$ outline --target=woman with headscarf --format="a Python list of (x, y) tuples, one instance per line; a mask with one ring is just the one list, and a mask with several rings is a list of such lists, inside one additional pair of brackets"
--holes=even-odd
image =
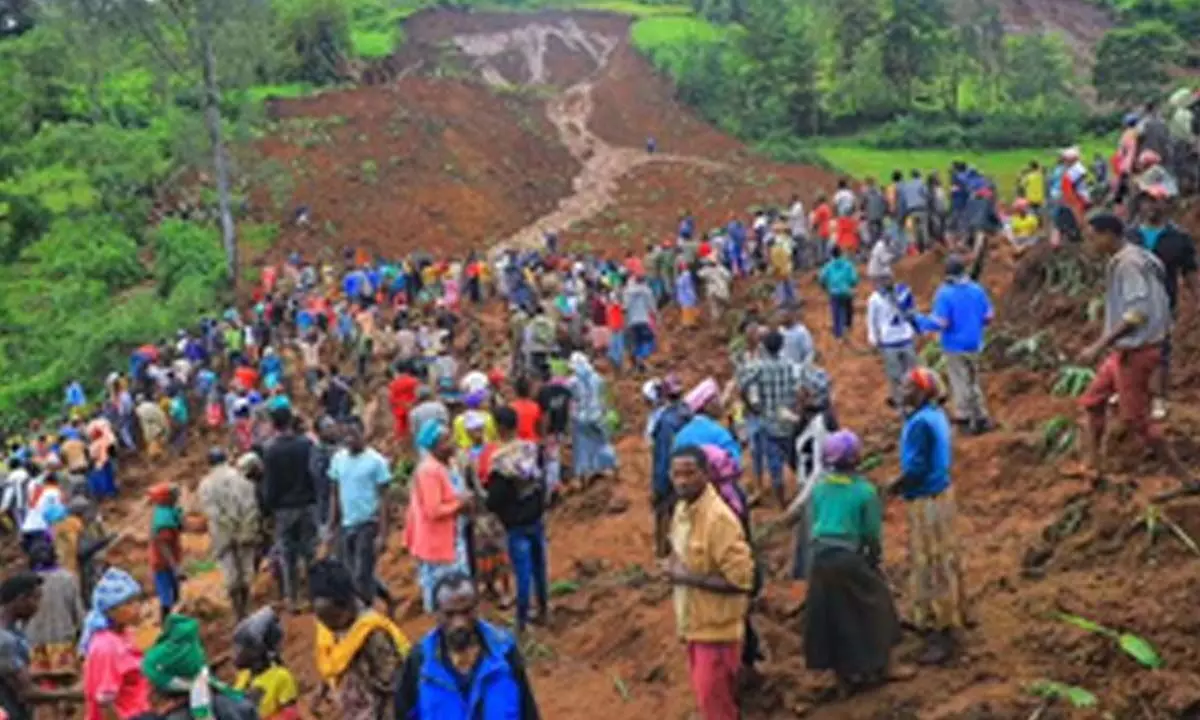
[(472, 423), (478, 421), (483, 423), (483, 435), (485, 442), (491, 443), (497, 441), (497, 431), (494, 419), (491, 412), (486, 409), (488, 394), (486, 390), (476, 390), (465, 393), (464, 400), (466, 410), (458, 415), (453, 421), (452, 426), (454, 444), (457, 450), (469, 450), (472, 444), (467, 428), (468, 423)]
[(729, 429), (722, 425), (719, 419), (722, 415), (720, 386), (715, 379), (710, 377), (704, 380), (685, 395), (684, 402), (692, 414), (691, 419), (674, 435), (673, 450), (691, 446), (699, 447), (715, 446), (740, 467), (742, 452), (740, 444)]
[(448, 462), (455, 452), (447, 426), (436, 420), (429, 420), (419, 430), (415, 441), (423, 454), (413, 474), (411, 494), (405, 525), (405, 544), (418, 562), (418, 580), (427, 613), (434, 611), (433, 591), (439, 579), (454, 571), (466, 572), (469, 566), (466, 540), (459, 519), (474, 509), (474, 497), (456, 487)]
[(965, 626), (965, 593), (954, 525), (956, 510), (950, 472), (952, 453), (951, 424), (939, 402), (942, 395), (941, 383), (935, 372), (919, 366), (910, 372), (904, 384), (905, 406), (913, 409), (906, 420), (900, 439), (901, 475), (892, 482), (888, 491), (901, 495), (907, 504), (909, 535), (909, 555), (912, 564), (910, 597), (913, 603), (910, 620), (925, 635), (926, 647), (920, 659), (921, 664), (943, 664), (952, 658), (957, 647), (955, 633)]
[(150, 711), (150, 685), (142, 670), (143, 655), (135, 643), (133, 631), (141, 619), (143, 591), (141, 586), (128, 572), (110, 566), (93, 590), (91, 610), (85, 618), (78, 649), (84, 658), (82, 685), (85, 697), (85, 720), (129, 720)]
[(574, 477), (584, 484), (603, 473), (617, 471), (617, 458), (604, 423), (606, 414), (604, 381), (583, 353), (576, 352), (570, 356), (569, 363), (573, 376), (571, 383), (572, 403)]
[(198, 620), (183, 615), (173, 614), (165, 618), (159, 635), (152, 646), (146, 650), (140, 669), (150, 685), (152, 710), (141, 720), (257, 720), (256, 708), (230, 687), (211, 677), (204, 648), (200, 637)]
[(233, 662), (238, 671), (234, 684), (235, 689), (244, 693), (246, 698), (257, 705), (259, 718), (263, 720), (299, 720), (298, 704), (299, 690), (295, 677), (282, 663), (280, 652), (283, 633), (278, 617), (272, 608), (264, 607), (240, 622), (233, 632)]
[(892, 647), (899, 638), (899, 627), (889, 590), (877, 568), (882, 556), (881, 539), (882, 507), (874, 484), (856, 472), (862, 447), (856, 434), (843, 430), (826, 436), (821, 453), (828, 469), (816, 482), (809, 501), (811, 566), (804, 622), (805, 654), (808, 669), (834, 671), (844, 692), (852, 692), (885, 680)]
[(78, 657), (75, 651), (75, 644), (83, 620), (84, 612), (78, 581), (73, 573), (60, 565), (53, 546), (44, 541), (39, 541), (30, 549), (31, 569), (42, 579), (42, 597), (36, 613), (27, 621), (24, 630), (31, 649), (31, 669), (34, 674), (49, 676), (56, 683), (71, 684), (78, 673)]

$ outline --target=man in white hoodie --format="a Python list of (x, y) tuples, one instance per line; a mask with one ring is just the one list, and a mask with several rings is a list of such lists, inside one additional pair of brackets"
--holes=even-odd
[(906, 376), (919, 362), (914, 347), (915, 330), (911, 319), (912, 295), (906, 287), (896, 285), (892, 271), (888, 268), (874, 277), (877, 287), (868, 300), (866, 324), (869, 344), (880, 351), (890, 391), (890, 403), (897, 409), (901, 409), (903, 394), (902, 387)]

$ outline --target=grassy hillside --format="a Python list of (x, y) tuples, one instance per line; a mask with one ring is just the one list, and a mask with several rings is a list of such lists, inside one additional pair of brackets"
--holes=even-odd
[[(1033, 159), (1047, 167), (1053, 164), (1060, 148), (1025, 148), (984, 152), (937, 150), (879, 150), (866, 147), (852, 139), (820, 142), (816, 147), (821, 156), (840, 171), (857, 178), (874, 177), (882, 181), (888, 179), (895, 170), (901, 170), (907, 175), (911, 169), (936, 170), (944, 176), (953, 161), (960, 160), (973, 165), (994, 179), (1003, 196), (1008, 199), (1014, 195), (1018, 177)], [(1096, 152), (1107, 158), (1115, 146), (1115, 138), (1093, 136), (1085, 139), (1080, 145), (1084, 158), (1089, 161)]]

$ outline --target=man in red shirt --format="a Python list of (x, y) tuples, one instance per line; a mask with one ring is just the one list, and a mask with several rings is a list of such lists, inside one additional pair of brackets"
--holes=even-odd
[(416, 401), (420, 381), (412, 372), (411, 365), (407, 362), (398, 364), (394, 371), (395, 375), (388, 387), (388, 394), (389, 404), (394, 420), (395, 437), (400, 441), (402, 446), (406, 446), (411, 436), (409, 425), (409, 412)]
[(533, 399), (530, 384), (527, 378), (519, 377), (513, 386), (517, 397), (508, 404), (517, 415), (517, 437), (521, 440), (537, 442), (540, 436), (543, 413), (539, 404)]

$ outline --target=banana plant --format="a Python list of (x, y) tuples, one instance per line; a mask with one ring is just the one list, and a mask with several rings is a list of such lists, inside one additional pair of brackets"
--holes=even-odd
[(1163, 667), (1164, 663), (1157, 651), (1147, 640), (1131, 633), (1118, 631), (1107, 627), (1083, 617), (1067, 613), (1059, 613), (1058, 618), (1064, 622), (1091, 633), (1105, 637), (1115, 642), (1120, 649), (1144, 667), (1151, 669), (1157, 669)]
[(1069, 365), (1060, 369), (1058, 378), (1051, 392), (1056, 396), (1080, 397), (1094, 379), (1096, 374), (1091, 368)]
[(1053, 456), (1063, 454), (1072, 449), (1078, 436), (1078, 427), (1072, 419), (1066, 416), (1060, 415), (1049, 420), (1043, 425), (1042, 436), (1042, 450), (1044, 456)]
[(1097, 697), (1085, 688), (1048, 680), (1040, 680), (1026, 686), (1026, 691), (1035, 696), (1048, 700), (1060, 700), (1068, 702), (1074, 709), (1085, 709), (1097, 707), (1098, 701)]

